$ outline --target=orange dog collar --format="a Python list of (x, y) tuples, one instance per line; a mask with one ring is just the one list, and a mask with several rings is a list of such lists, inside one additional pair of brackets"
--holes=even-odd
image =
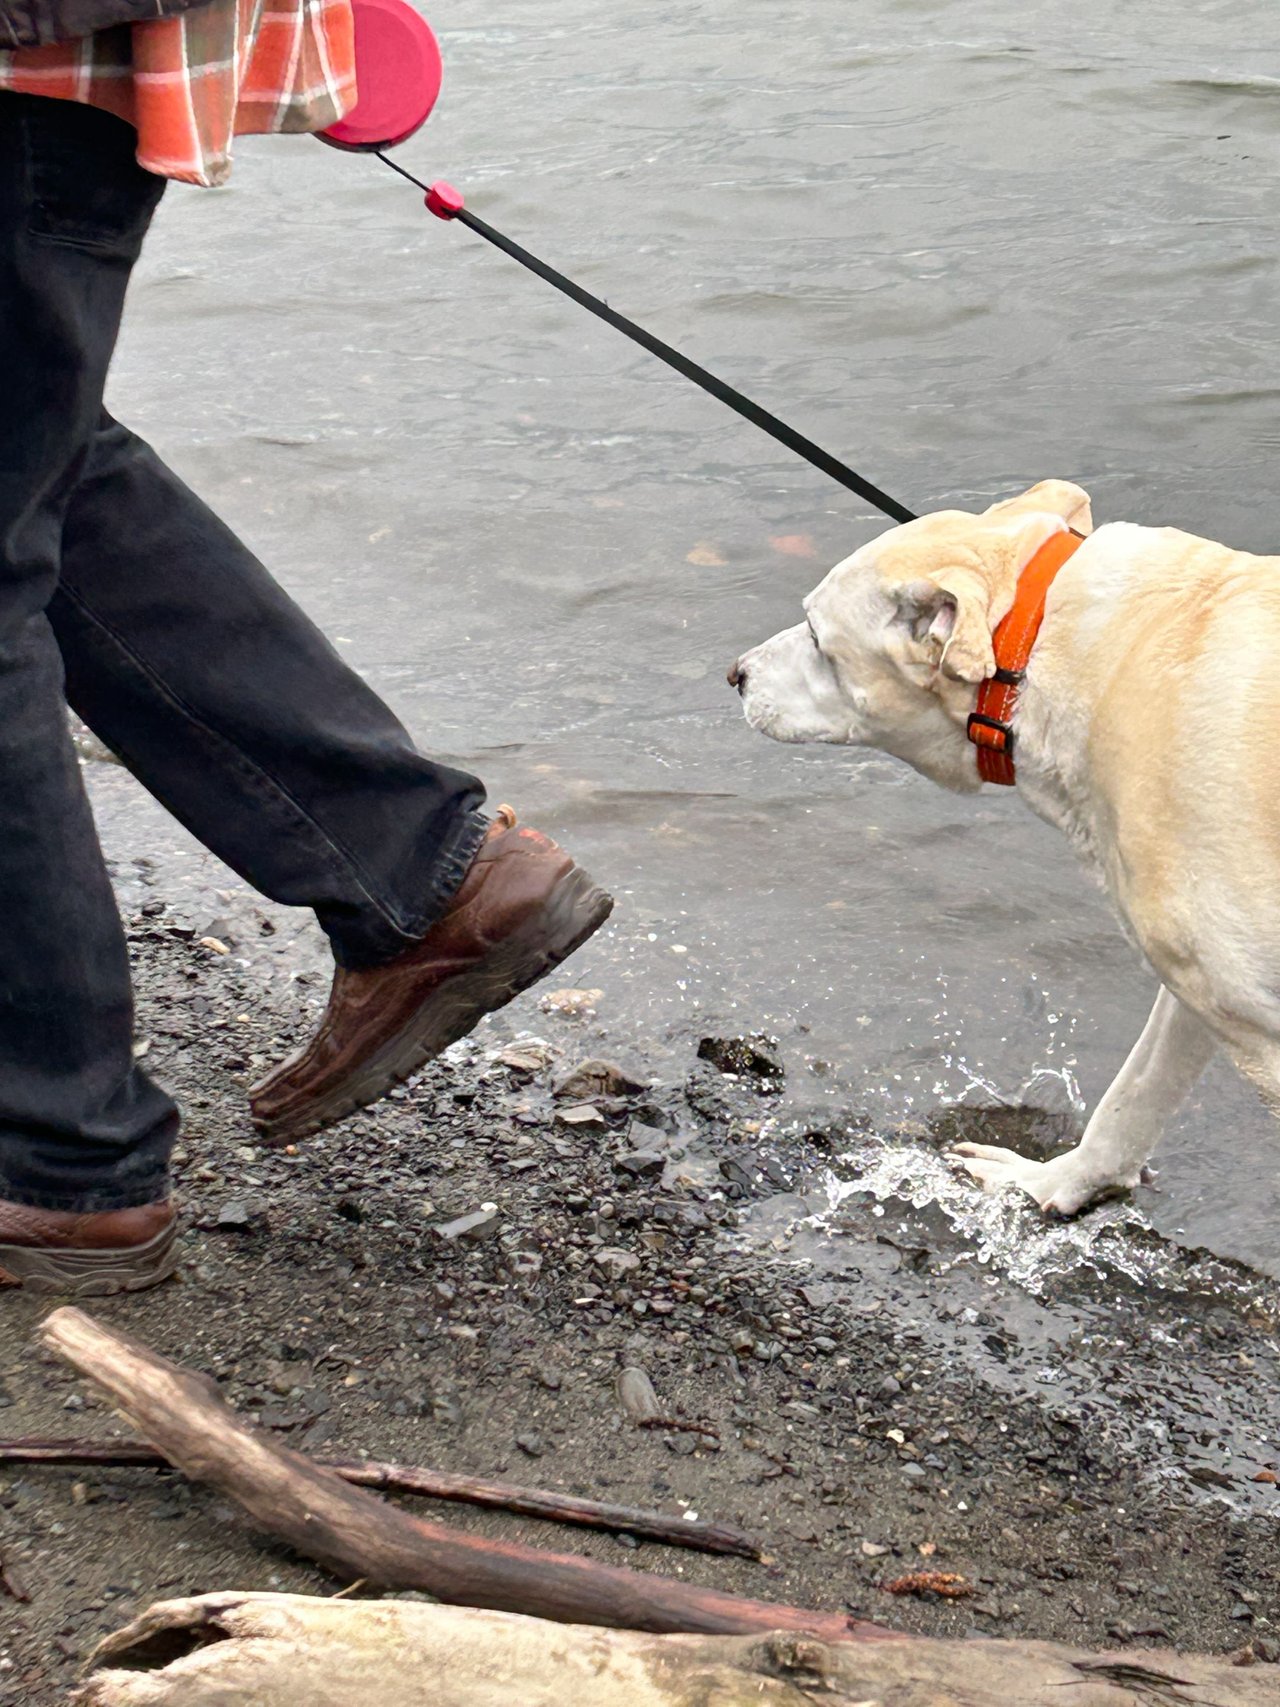
[(966, 723), (968, 738), (976, 747), (979, 773), (984, 781), (1010, 786), (1015, 783), (1014, 738), (1011, 722), (1023, 677), (1042, 622), (1048, 591), (1058, 571), (1082, 544), (1085, 536), (1071, 530), (1052, 535), (1038, 550), (1020, 575), (1013, 605), (992, 635), (997, 671), (980, 685), (975, 709)]

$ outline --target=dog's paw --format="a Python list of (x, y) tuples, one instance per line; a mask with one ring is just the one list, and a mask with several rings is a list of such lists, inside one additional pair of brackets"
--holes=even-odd
[(1080, 1167), (1073, 1151), (1047, 1162), (1035, 1162), (1007, 1149), (968, 1142), (957, 1145), (950, 1153), (985, 1190), (993, 1193), (1011, 1187), (1021, 1190), (1032, 1198), (1047, 1215), (1068, 1218), (1102, 1199), (1114, 1196), (1140, 1182), (1137, 1177), (1130, 1181), (1097, 1179)]

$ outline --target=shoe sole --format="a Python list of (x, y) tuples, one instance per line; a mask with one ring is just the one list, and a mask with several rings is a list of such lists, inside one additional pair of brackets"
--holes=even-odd
[(0, 1244), (0, 1285), (9, 1284), (38, 1294), (54, 1294), (75, 1298), (97, 1297), (144, 1290), (166, 1281), (179, 1266), (176, 1248), (177, 1226), (174, 1222), (144, 1245), (119, 1249), (87, 1250), (47, 1248)]
[(264, 1144), (274, 1147), (309, 1137), (375, 1101), (409, 1078), (456, 1041), (469, 1034), (486, 1014), (500, 1009), (553, 971), (599, 930), (613, 911), (613, 898), (576, 867), (560, 881), (537, 920), (499, 945), (482, 965), (454, 976), (431, 995), (409, 1026), (361, 1065), (351, 1078), (314, 1102), (300, 1117), (255, 1121)]

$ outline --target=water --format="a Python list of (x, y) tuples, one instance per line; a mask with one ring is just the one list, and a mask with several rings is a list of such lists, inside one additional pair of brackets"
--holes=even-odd
[[(956, 800), (879, 755), (775, 747), (748, 731), (722, 673), (736, 653), (795, 618), (798, 597), (882, 523), (870, 511), (464, 231), (427, 218), (413, 190), (379, 164), (298, 139), (245, 140), (228, 190), (171, 192), (140, 270), (114, 381), (114, 408), (152, 438), (255, 546), (432, 749), (466, 761), (608, 880), (622, 901), (611, 936), (575, 963), (574, 980), (603, 987), (602, 1024), (682, 1063), (703, 1030), (763, 1028), (779, 1036), (789, 1067), (788, 1108), (862, 1109), (887, 1132), (958, 1099), (1094, 1103), (1140, 1030), (1154, 988), (1064, 844), (1006, 795)], [(755, 0), (602, 7), (587, 0), (440, 0), (447, 83), (437, 115), (400, 156), (419, 176), (454, 180), (481, 214), (754, 395), (915, 508), (981, 505), (1050, 474), (1082, 480), (1100, 518), (1175, 524), (1254, 550), (1276, 550), (1277, 177), (1280, 117), (1273, 9), (1258, 0), (1131, 7), (1081, 0), (1064, 16), (995, 0), (813, 0), (789, 11)], [(1169, 1136), (1141, 1210), (1164, 1232), (1280, 1274), (1280, 1146), (1267, 1118), (1226, 1067), (1215, 1067)], [(113, 782), (100, 789), (109, 843), (169, 835)]]

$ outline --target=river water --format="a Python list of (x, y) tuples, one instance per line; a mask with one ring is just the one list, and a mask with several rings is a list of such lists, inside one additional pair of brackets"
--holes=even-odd
[[(787, 1110), (859, 1110), (887, 1133), (957, 1101), (1093, 1104), (1139, 1031), (1154, 988), (1066, 847), (1005, 792), (958, 800), (876, 754), (776, 747), (748, 731), (723, 677), (730, 658), (796, 616), (798, 597), (883, 523), (865, 507), (458, 227), (430, 220), (412, 189), (375, 161), (286, 138), (244, 141), (227, 190), (171, 192), (138, 273), (112, 399), (245, 535), (431, 749), (465, 761), (611, 883), (622, 902), (609, 934), (574, 963), (573, 981), (602, 988), (601, 1026), (679, 1064), (705, 1030), (773, 1032), (789, 1065)], [(1007, 0), (814, 0), (793, 9), (751, 0), (601, 6), (597, 0), (439, 0), (446, 87), (433, 121), (399, 156), (419, 176), (451, 178), (478, 212), (775, 409), (913, 507), (979, 506), (1050, 474), (1085, 483), (1099, 518), (1175, 524), (1253, 550), (1276, 549), (1279, 93), (1274, 9), (1258, 0), (1030, 9)], [(1164, 1232), (1280, 1274), (1280, 1143), (1249, 1091), (1216, 1066), (1170, 1134), (1141, 1209)], [(111, 851), (184, 844), (114, 782), (99, 791)]]

